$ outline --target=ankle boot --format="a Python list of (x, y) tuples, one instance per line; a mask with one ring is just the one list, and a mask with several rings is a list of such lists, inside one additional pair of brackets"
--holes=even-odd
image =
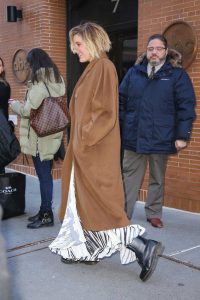
[(26, 228), (35, 229), (42, 227), (46, 227), (55, 225), (54, 224), (54, 220), (53, 213), (52, 211), (47, 211), (49, 212), (42, 212), (44, 213), (40, 212), (39, 214), (39, 218), (34, 221), (26, 226), (28, 227)]
[(156, 267), (158, 261), (159, 255), (163, 252), (164, 248), (161, 243), (153, 240), (142, 238), (144, 237), (138, 236), (139, 237), (135, 238), (131, 244), (127, 245), (127, 248), (135, 252), (136, 257), (138, 262), (142, 269), (141, 273), (140, 274), (140, 278), (143, 282), (144, 281), (148, 280), (153, 273)]
[(33, 222), (39, 219), (40, 214), (40, 210), (36, 215), (29, 217), (28, 220), (29, 222)]

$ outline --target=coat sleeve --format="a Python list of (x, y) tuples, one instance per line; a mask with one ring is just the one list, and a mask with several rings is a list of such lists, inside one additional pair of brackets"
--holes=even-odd
[(90, 82), (87, 84), (93, 84), (95, 88), (94, 87), (93, 96), (91, 102), (91, 117), (89, 122), (82, 127), (82, 140), (89, 146), (93, 146), (105, 137), (113, 128), (118, 120), (118, 84), (117, 75), (114, 67), (111, 62), (102, 62), (96, 66), (95, 65), (92, 76), (95, 80), (94, 82)]
[(123, 124), (126, 112), (126, 105), (128, 98), (128, 90), (130, 77), (131, 69), (130, 69), (125, 76), (122, 81), (119, 87), (119, 114), (120, 128), (122, 129)]
[(46, 91), (45, 90), (40, 88), (40, 85), (43, 83), (39, 83), (34, 85), (33, 85), (28, 89), (27, 94), (27, 98), (25, 102), (24, 103), (18, 102), (16, 102), (12, 104), (11, 105), (12, 110), (22, 117), (23, 118), (29, 118), (31, 109), (37, 109), (41, 104), (44, 98), (48, 95)]
[(180, 76), (176, 82), (175, 88), (176, 110), (176, 132), (175, 136), (176, 140), (178, 139), (183, 140), (187, 140), (190, 138), (192, 127), (192, 123), (195, 118), (195, 95), (193, 87), (190, 79), (187, 73), (183, 70), (182, 69)]

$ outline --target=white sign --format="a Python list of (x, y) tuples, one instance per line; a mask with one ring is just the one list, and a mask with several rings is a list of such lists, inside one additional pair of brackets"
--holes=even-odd
[(17, 115), (9, 115), (9, 120), (13, 121), (14, 125), (17, 125), (18, 121), (17, 119)]

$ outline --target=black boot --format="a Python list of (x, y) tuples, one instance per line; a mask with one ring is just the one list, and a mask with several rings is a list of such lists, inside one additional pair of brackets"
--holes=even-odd
[(28, 227), (26, 228), (35, 229), (42, 227), (46, 227), (55, 225), (54, 224), (54, 220), (53, 213), (52, 211), (47, 211), (49, 212), (42, 212), (44, 213), (40, 212), (39, 214), (39, 218), (34, 221), (26, 226)]
[(153, 240), (143, 238), (143, 237), (139, 236), (138, 237), (134, 239), (132, 243), (127, 246), (127, 248), (135, 252), (137, 260), (142, 269), (141, 273), (140, 274), (140, 278), (143, 282), (144, 281), (148, 280), (153, 273), (156, 267), (158, 261), (159, 255), (163, 252), (164, 248), (161, 243)]
[(36, 215), (29, 217), (28, 220), (29, 222), (33, 222), (39, 219), (40, 214), (40, 210)]

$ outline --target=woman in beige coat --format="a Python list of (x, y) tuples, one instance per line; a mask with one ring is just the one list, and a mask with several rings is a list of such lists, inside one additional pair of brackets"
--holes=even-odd
[(146, 230), (138, 225), (130, 225), (124, 210), (124, 196), (120, 165), (120, 141), (118, 117), (118, 82), (115, 67), (105, 54), (110, 50), (110, 40), (103, 28), (94, 23), (86, 23), (71, 29), (70, 34), (71, 50), (77, 54), (81, 63), (89, 62), (85, 70), (76, 85), (70, 102), (71, 124), (70, 141), (63, 165), (62, 176), (62, 201), (60, 211), (60, 218), (63, 222), (60, 233), (50, 246), (51, 251), (61, 255), (61, 261), (67, 264), (76, 263), (96, 264), (103, 257), (109, 256), (120, 250), (121, 262), (125, 264), (132, 262), (137, 258), (142, 268), (140, 276), (141, 280), (147, 280), (155, 268), (158, 256), (161, 250), (161, 244), (155, 241), (145, 239), (141, 236)]
[(35, 131), (30, 125), (30, 113), (31, 109), (36, 109), (41, 105), (44, 98), (48, 97), (49, 93), (54, 97), (63, 96), (65, 93), (65, 84), (62, 77), (59, 72), (58, 68), (46, 52), (43, 49), (35, 48), (30, 50), (27, 56), (27, 61), (31, 70), (31, 79), (28, 83), (28, 87), (26, 97), (26, 101), (22, 103), (18, 101), (11, 101), (11, 109), (16, 112), (21, 118), (20, 127), (20, 139), (21, 151), (26, 154), (32, 155), (33, 162), (40, 182), (41, 205), (38, 213), (35, 215), (28, 218), (29, 223), (26, 227), (33, 229), (48, 226), (52, 226), (54, 223), (52, 208), (53, 186), (53, 181), (51, 172), (54, 155), (58, 150), (60, 146), (63, 134), (63, 132), (59, 132), (54, 134), (43, 137), (38, 137)]

